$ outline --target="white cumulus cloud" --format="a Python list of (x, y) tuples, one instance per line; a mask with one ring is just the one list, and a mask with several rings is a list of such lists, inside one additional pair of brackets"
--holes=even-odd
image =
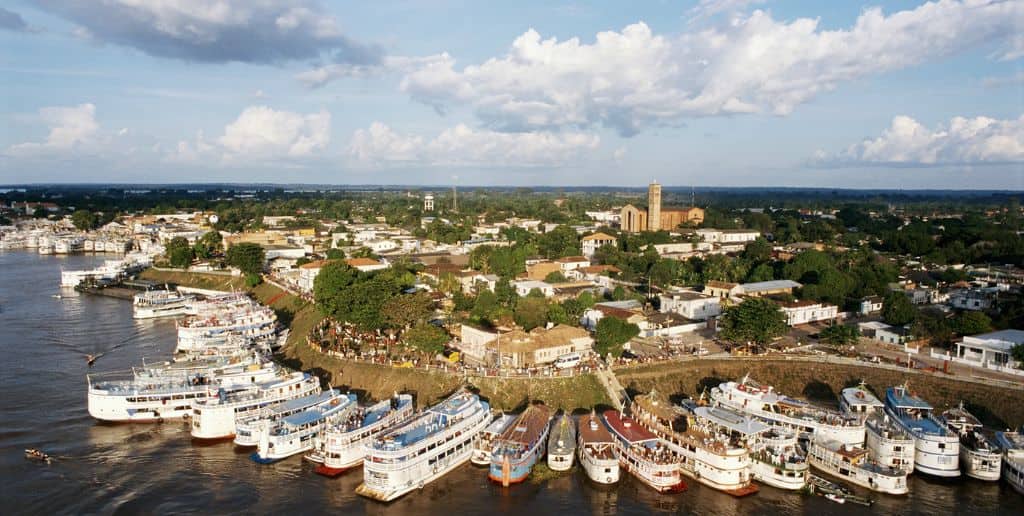
[(383, 123), (375, 122), (368, 128), (355, 131), (349, 145), (348, 154), (357, 162), (376, 166), (401, 164), (500, 167), (527, 167), (563, 165), (581, 158), (587, 152), (597, 148), (600, 142), (598, 135), (582, 133), (556, 133), (552, 132), (506, 133), (470, 128), (462, 123), (447, 129), (430, 140), (418, 135), (398, 133)]
[[(505, 55), (458, 69), (454, 58), (445, 53), (405, 75), (401, 88), (413, 98), (442, 112), (452, 105), (469, 105), (489, 128), (506, 131), (604, 125), (630, 136), (647, 127), (682, 124), (687, 118), (752, 113), (786, 114), (821, 93), (853, 79), (911, 66), (968, 49), (995, 43), (1002, 48), (993, 57), (1011, 58), (1018, 54), (1024, 26), (1024, 2), (989, 0), (941, 0), (887, 15), (879, 8), (866, 9), (851, 27), (838, 30), (821, 30), (818, 19), (775, 20), (770, 13), (758, 10), (746, 15), (736, 15), (711, 26), (676, 35), (658, 35), (643, 23), (597, 34), (594, 41), (545, 39), (532, 29), (516, 38)], [(724, 2), (734, 6), (747, 2)]]
[(838, 153), (828, 154), (820, 150), (813, 160), (815, 164), (830, 166), (877, 164), (920, 166), (967, 164), (973, 165), (1024, 162), (1024, 115), (1016, 119), (1000, 120), (981, 116), (973, 118), (955, 117), (948, 123), (931, 129), (908, 116), (897, 116), (893, 118), (891, 125), (876, 138), (866, 139)]
[(76, 106), (66, 106), (45, 107), (39, 110), (37, 118), (49, 127), (49, 132), (45, 141), (39, 142), (28, 142), (14, 145), (9, 148), (9, 153), (16, 155), (25, 155), (57, 151), (66, 151), (91, 145), (96, 143), (100, 127), (95, 118), (96, 108), (92, 103), (84, 103)]
[(276, 161), (287, 161), (293, 164), (316, 158), (323, 153), (330, 143), (331, 129), (331, 114), (325, 110), (306, 114), (282, 110), (276, 110), (266, 106), (250, 106), (243, 110), (237, 118), (225, 126), (222, 135), (210, 140), (200, 130), (192, 140), (181, 140), (165, 158), (166, 161), (229, 165), (254, 164)]

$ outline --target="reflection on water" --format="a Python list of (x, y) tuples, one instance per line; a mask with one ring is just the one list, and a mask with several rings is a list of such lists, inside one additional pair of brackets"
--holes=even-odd
[[(313, 466), (296, 457), (265, 467), (248, 460), (249, 450), (238, 450), (229, 442), (202, 445), (192, 442), (184, 423), (106, 425), (96, 423), (87, 415), (85, 395), (86, 354), (101, 355), (94, 371), (123, 371), (147, 359), (167, 359), (175, 344), (173, 320), (133, 320), (128, 301), (81, 295), (58, 288), (60, 267), (86, 268), (103, 261), (104, 256), (58, 257), (0, 250), (0, 349), (5, 360), (0, 368), (0, 472), (0, 498), (6, 503), (4, 513), (237, 513), (417, 515), (424, 514), (507, 514), (548, 515), (591, 514), (624, 515), (671, 514), (735, 515), (744, 514), (986, 514), (1024, 514), (1024, 499), (1005, 485), (973, 481), (943, 482), (912, 478), (909, 497), (878, 496), (874, 510), (848, 504), (839, 506), (820, 498), (810, 498), (765, 487), (756, 495), (739, 500), (688, 481), (689, 491), (675, 495), (660, 495), (626, 475), (618, 486), (594, 486), (579, 472), (541, 484), (526, 483), (506, 489), (488, 482), (485, 470), (468, 464), (417, 492), (384, 506), (353, 494), (362, 477), (358, 469), (335, 480), (313, 474)], [(22, 450), (28, 447), (41, 447), (56, 459), (50, 466), (22, 459)]]

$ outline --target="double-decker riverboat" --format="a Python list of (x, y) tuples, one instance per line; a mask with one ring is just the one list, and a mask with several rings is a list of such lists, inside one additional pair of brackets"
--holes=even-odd
[(351, 393), (343, 395), (339, 394), (324, 402), (261, 427), (259, 434), (257, 451), (250, 456), (254, 461), (263, 464), (271, 463), (312, 449), (315, 440), (329, 424), (347, 418), (357, 401), (356, 395)]
[(615, 452), (621, 469), (632, 474), (642, 482), (660, 492), (678, 492), (686, 489), (686, 485), (682, 478), (679, 465), (680, 459), (672, 451), (665, 442), (630, 418), (623, 415), (615, 410), (607, 410), (602, 415), (605, 423), (616, 440)]
[(666, 442), (671, 451), (679, 458), (682, 473), (709, 487), (737, 496), (754, 494), (759, 489), (751, 481), (749, 451), (734, 432), (744, 436), (766, 430), (768, 426), (743, 418), (735, 417), (732, 413), (698, 406), (691, 401), (684, 407), (673, 405), (667, 397), (653, 391), (648, 394), (635, 397), (631, 409), (634, 419), (642, 426)]
[(195, 296), (180, 293), (170, 290), (151, 290), (135, 294), (133, 301), (133, 318), (139, 319), (178, 316), (185, 314), (189, 303), (195, 301)]
[(339, 391), (334, 389), (322, 392), (288, 400), (269, 406), (261, 408), (253, 413), (237, 419), (235, 427), (235, 437), (233, 441), (236, 446), (243, 447), (258, 447), (260, 432), (263, 428), (274, 425), (277, 421), (330, 401), (341, 395)]
[(619, 464), (616, 454), (616, 440), (609, 432), (604, 424), (594, 412), (580, 418), (578, 428), (578, 444), (577, 449), (581, 466), (589, 479), (594, 482), (607, 485), (619, 482), (620, 472)]
[(292, 399), (319, 394), (321, 390), (319, 379), (307, 373), (295, 372), (281, 376), (271, 381), (257, 384), (245, 389), (231, 392), (222, 389), (218, 391), (216, 396), (193, 403), (191, 422), (191, 436), (197, 439), (221, 439), (232, 438), (235, 434), (237, 421), (259, 412), (263, 408)]
[(415, 489), (421, 488), (468, 461), (472, 453), (474, 440), (492, 420), (489, 404), (471, 392), (460, 390), (440, 403), (424, 411), (412, 420), (378, 436), (366, 448), (367, 453), (363, 463), (363, 482), (355, 491), (359, 495), (386, 502), (396, 499)]
[(897, 495), (908, 494), (907, 473), (900, 469), (879, 464), (868, 457), (868, 451), (862, 448), (847, 445), (832, 439), (817, 437), (808, 445), (808, 460), (812, 466), (832, 476), (875, 491)]
[(347, 417), (328, 426), (321, 436), (316, 439), (313, 452), (307, 459), (321, 464), (315, 469), (317, 473), (327, 476), (336, 476), (362, 464), (366, 453), (366, 447), (374, 438), (409, 419), (414, 413), (413, 397), (407, 394), (397, 394), (391, 398), (380, 401), (368, 407), (358, 407)]
[(886, 392), (885, 409), (887, 414), (901, 427), (913, 437), (915, 446), (914, 468), (919, 472), (942, 477), (960, 477), (959, 462), (960, 444), (959, 437), (951, 431), (937, 418), (932, 413), (933, 407), (920, 398), (910, 393), (905, 385), (888, 388)]
[(965, 409), (962, 403), (957, 407), (945, 411), (940, 418), (950, 430), (958, 435), (960, 440), (960, 465), (967, 476), (980, 480), (989, 481), (999, 481), (1001, 470), (1002, 454), (995, 442), (989, 439), (982, 431), (983, 426), (975, 416)]

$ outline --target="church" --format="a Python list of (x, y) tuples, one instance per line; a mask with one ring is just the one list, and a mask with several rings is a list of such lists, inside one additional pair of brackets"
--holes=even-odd
[(648, 193), (648, 209), (642, 209), (628, 204), (621, 209), (621, 229), (625, 232), (635, 233), (645, 231), (657, 231), (661, 230), (674, 231), (682, 224), (690, 223), (701, 224), (704, 219), (704, 210), (698, 207), (680, 208), (671, 208), (661, 209), (661, 185), (653, 181), (649, 186)]

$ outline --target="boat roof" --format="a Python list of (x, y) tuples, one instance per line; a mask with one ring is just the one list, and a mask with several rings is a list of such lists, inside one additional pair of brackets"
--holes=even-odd
[(654, 434), (642, 427), (630, 418), (622, 415), (617, 410), (608, 410), (603, 413), (604, 418), (611, 431), (617, 434), (630, 443), (641, 443), (647, 441), (654, 441), (658, 439)]
[[(589, 415), (582, 417), (579, 421), (579, 429), (580, 439), (585, 443), (608, 443), (613, 442), (613, 438), (598, 416), (594, 415)], [(596, 423), (591, 427), (591, 422)]]
[(488, 426), (485, 431), (494, 434), (499, 434), (512, 423), (516, 419), (515, 415), (503, 413)]
[(321, 403), (326, 401), (338, 395), (339, 391), (335, 389), (330, 390), (321, 392), (321, 393), (288, 400), (277, 406), (274, 411), (279, 413), (286, 412), (304, 407)]
[[(369, 407), (362, 422), (362, 426), (368, 426), (377, 422), (386, 416), (391, 411), (392, 399), (385, 399)], [(401, 395), (396, 398), (398, 401), (396, 409), (400, 409), (408, 405), (413, 401), (410, 395)]]
[(506, 428), (502, 433), (500, 437), (501, 441), (508, 441), (524, 443), (526, 444), (534, 442), (545, 430), (551, 418), (550, 410), (544, 405), (531, 405), (516, 419), (515, 423)]
[(355, 402), (356, 396), (353, 394), (349, 394), (338, 399), (338, 404), (319, 404), (287, 417), (282, 420), (285, 425), (296, 426), (300, 426), (317, 420), (322, 418), (327, 414), (333, 411), (336, 412), (349, 407)]
[(754, 419), (724, 409), (701, 406), (694, 409), (696, 415), (728, 429), (746, 435), (752, 435), (761, 433), (769, 429), (769, 426)]
[(889, 387), (886, 395), (890, 404), (895, 407), (902, 408), (907, 408), (927, 410), (931, 410), (933, 407), (922, 399), (909, 393), (901, 388)]
[(851, 406), (864, 405), (872, 407), (881, 407), (885, 405), (872, 393), (863, 386), (856, 386), (843, 389), (841, 394), (846, 403)]
[(1024, 435), (1017, 432), (996, 432), (996, 439), (999, 446), (1005, 450), (1024, 450)]

